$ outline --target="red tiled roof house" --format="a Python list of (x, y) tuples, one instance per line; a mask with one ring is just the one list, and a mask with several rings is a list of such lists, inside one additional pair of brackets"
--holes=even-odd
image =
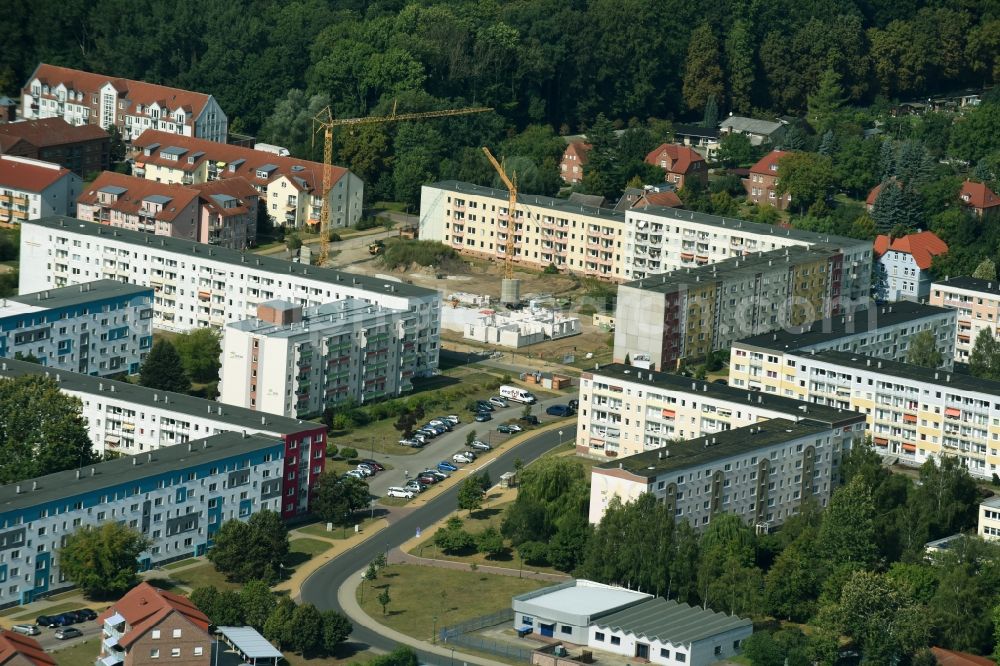
[(984, 184), (966, 180), (963, 184), (959, 193), (960, 200), (978, 217), (985, 220), (994, 217), (1000, 210), (1000, 198)]
[(758, 161), (750, 170), (748, 178), (742, 179), (749, 203), (773, 206), (783, 211), (789, 207), (791, 200), (791, 196), (788, 192), (782, 196), (777, 196), (778, 171), (780, 159), (786, 155), (787, 151), (773, 150)]
[(57, 662), (53, 657), (45, 652), (40, 644), (32, 638), (15, 633), (9, 630), (2, 630), (0, 634), (0, 666), (56, 666)]
[(565, 150), (560, 163), (560, 175), (563, 181), (572, 184), (576, 184), (583, 180), (584, 172), (584, 167), (587, 163), (588, 159), (588, 154), (592, 147), (591, 145), (586, 143), (577, 141), (569, 144)]
[(909, 300), (918, 301), (927, 299), (930, 293), (931, 276), (930, 271), (934, 257), (948, 253), (948, 245), (931, 231), (924, 231), (893, 239), (887, 235), (878, 235), (874, 243), (874, 256), (877, 261), (879, 275), (877, 281), (876, 295), (879, 300), (888, 301)]
[(209, 630), (210, 623), (206, 615), (185, 597), (160, 590), (143, 581), (97, 618), (101, 630), (101, 645), (98, 659), (109, 666), (119, 663), (125, 666), (135, 666), (168, 663), (181, 666), (208, 666), (211, 662), (213, 640)]
[(0, 124), (0, 154), (26, 157), (58, 164), (71, 170), (81, 177), (110, 168), (110, 138), (107, 132), (95, 125), (74, 126), (59, 117), (5, 124)]
[(69, 170), (55, 164), (23, 157), (0, 155), (0, 225), (16, 225), (25, 221), (53, 215), (76, 215), (76, 199), (81, 190), (81, 178)]
[(664, 180), (674, 184), (679, 189), (683, 188), (690, 180), (696, 180), (707, 185), (708, 174), (704, 158), (690, 147), (674, 144), (665, 143), (648, 153), (645, 159), (646, 163), (663, 169), (665, 176)]

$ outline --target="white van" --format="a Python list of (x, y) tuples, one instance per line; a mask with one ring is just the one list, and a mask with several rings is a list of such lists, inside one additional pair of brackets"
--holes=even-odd
[(524, 389), (508, 385), (504, 385), (499, 388), (498, 394), (503, 397), (512, 401), (528, 404), (534, 404), (536, 400), (535, 396), (530, 392)]

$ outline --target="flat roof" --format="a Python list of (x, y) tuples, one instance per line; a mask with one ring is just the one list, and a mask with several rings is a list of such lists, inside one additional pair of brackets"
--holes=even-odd
[[(583, 214), (620, 222), (624, 222), (625, 216), (623, 212), (619, 212), (609, 208), (603, 208), (570, 202), (566, 199), (555, 198), (542, 195), (526, 194), (518, 192), (517, 202), (528, 207), (534, 206), (576, 214)], [(489, 197), (507, 204), (509, 196), (508, 191), (504, 190), (480, 186), (470, 183), (454, 180), (445, 180), (429, 184), (427, 186), (464, 194)]]
[(0, 513), (26, 509), (43, 504), (164, 473), (186, 469), (194, 465), (201, 465), (281, 445), (276, 437), (257, 434), (244, 436), (240, 433), (230, 432), (215, 435), (183, 444), (165, 447), (134, 456), (127, 456), (81, 468), (59, 472), (6, 485), (0, 486)]
[(0, 359), (0, 377), (13, 378), (28, 375), (44, 374), (57, 380), (61, 389), (98, 396), (119, 399), (132, 404), (136, 409), (149, 408), (166, 408), (174, 412), (195, 416), (201, 416), (232, 424), (235, 428), (254, 432), (265, 431), (286, 435), (324, 427), (318, 423), (257, 411), (183, 394), (153, 389), (134, 384), (66, 371), (46, 368), (37, 364), (10, 358)]
[(597, 620), (595, 624), (601, 628), (607, 628), (613, 631), (621, 631), (661, 642), (684, 645), (739, 628), (752, 628), (751, 620), (689, 605), (672, 600), (657, 597), (645, 601)]
[(172, 197), (165, 195), (158, 194), (154, 194), (145, 197), (142, 201), (148, 201), (157, 204), (165, 205), (171, 201)]
[(882, 359), (866, 355), (831, 350), (811, 353), (807, 357), (833, 364), (860, 370), (872, 371), (880, 375), (930, 383), (944, 388), (951, 387), (956, 389), (1000, 396), (1000, 381), (982, 378), (954, 371), (938, 370), (901, 362)]
[(870, 301), (871, 307), (809, 323), (808, 327), (797, 327), (749, 337), (737, 342), (741, 345), (777, 350), (797, 351), (850, 336), (868, 333), (878, 333), (880, 329), (897, 326), (927, 318), (956, 316), (956, 309), (937, 307), (909, 301), (903, 301), (877, 306), (874, 301)]
[(699, 380), (675, 374), (642, 369), (618, 363), (583, 372), (592, 374), (594, 380), (601, 378), (631, 382), (665, 390), (681, 391), (694, 396), (729, 401), (735, 409), (740, 405), (783, 412), (789, 415), (833, 425), (857, 422), (857, 412), (808, 402), (789, 397), (738, 388), (732, 386)]
[(650, 598), (649, 594), (581, 579), (577, 579), (568, 583), (546, 588), (514, 597), (515, 600), (528, 602), (540, 608), (555, 612), (569, 612), (581, 615), (591, 616), (619, 608), (624, 605), (641, 601)]
[[(616, 459), (598, 465), (593, 469), (623, 469), (633, 474), (651, 479), (666, 472), (709, 464), (715, 461), (750, 452), (784, 442), (829, 432), (831, 425), (810, 420), (795, 421), (779, 418), (756, 423), (752, 425), (702, 436), (662, 448), (643, 452), (635, 455)], [(858, 422), (864, 420), (864, 414), (856, 414)]]
[(127, 192), (127, 188), (119, 186), (110, 185), (102, 187), (97, 191), (116, 195), (120, 195)]
[(340, 284), (357, 287), (373, 293), (391, 293), (406, 297), (420, 298), (437, 297), (438, 291), (401, 282), (392, 281), (279, 259), (272, 256), (241, 252), (233, 249), (173, 237), (161, 236), (126, 229), (114, 228), (65, 216), (50, 216), (32, 220), (23, 221), (22, 225), (35, 225), (58, 232), (68, 232), (98, 238), (104, 238), (138, 246), (157, 246), (168, 251), (182, 255), (207, 257), (215, 261), (235, 266), (246, 266), (277, 274), (306, 276), (333, 285)]
[[(313, 331), (338, 328), (358, 321), (369, 320), (374, 317), (385, 317), (387, 322), (394, 316), (404, 314), (405, 310), (385, 307), (378, 304), (368, 303), (360, 299), (348, 298), (302, 309), (302, 321), (285, 324), (279, 324), (254, 318), (245, 319), (227, 324), (227, 328), (277, 338), (289, 338)], [(297, 306), (286, 301), (276, 300), (260, 304), (270, 306), (277, 310), (286, 310)]]
[(959, 276), (942, 280), (937, 280), (932, 283), (932, 288), (939, 285), (954, 288), (1000, 295), (1000, 280), (988, 280), (976, 278), (969, 276)]
[(174, 155), (182, 155), (187, 152), (186, 148), (175, 146), (171, 146), (159, 151), (163, 153)]
[(42, 291), (8, 297), (6, 300), (43, 309), (51, 309), (83, 304), (99, 300), (144, 295), (153, 296), (153, 288), (107, 279), (102, 279), (90, 282), (48, 289)]
[(980, 506), (985, 506), (989, 507), (994, 508), (1000, 507), (1000, 495), (994, 496), (985, 500), (980, 503)]
[(284, 655), (271, 644), (258, 632), (250, 626), (235, 627), (229, 626), (220, 626), (216, 629), (239, 651), (251, 659), (282, 659)]

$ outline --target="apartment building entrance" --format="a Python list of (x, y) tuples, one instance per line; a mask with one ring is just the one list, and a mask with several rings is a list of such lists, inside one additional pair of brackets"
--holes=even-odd
[(642, 643), (636, 643), (635, 654), (635, 658), (647, 660), (649, 659), (649, 645)]

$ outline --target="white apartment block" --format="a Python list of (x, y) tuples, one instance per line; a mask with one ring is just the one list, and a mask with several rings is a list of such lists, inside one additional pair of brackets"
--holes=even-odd
[(411, 389), (416, 367), (415, 347), (417, 316), (415, 312), (388, 308), (356, 299), (346, 299), (308, 308), (280, 300), (260, 303), (256, 318), (228, 324), (223, 331), (220, 402), (262, 412), (301, 418), (321, 415), (326, 408), (351, 400), (360, 403), (396, 396)]
[(80, 469), (65, 471), (0, 487), (0, 607), (22, 605), (72, 586), (59, 567), (59, 551), (65, 538), (84, 526), (97, 526), (111, 522), (119, 522), (142, 532), (152, 543), (139, 557), (140, 568), (146, 570), (170, 561), (204, 554), (220, 526), (229, 519), (244, 521), (261, 510), (281, 511), (288, 484), (285, 478), (287, 460), (283, 442), (271, 436), (227, 433), (142, 455), (116, 459)]
[(130, 141), (147, 129), (156, 129), (182, 136), (192, 136), (223, 143), (227, 141), (228, 119), (212, 95), (40, 63), (22, 90), (21, 117), (25, 119), (60, 117), (73, 125), (95, 124), (105, 129), (115, 125), (125, 140)]
[(982, 330), (989, 329), (995, 338), (1000, 336), (1000, 281), (986, 280), (965, 276), (961, 276), (931, 283), (929, 301), (931, 305), (954, 309), (957, 314), (957, 325), (954, 331), (954, 360), (967, 364), (977, 337)]
[[(990, 478), (1000, 464), (1000, 382), (978, 378), (967, 375), (838, 351), (785, 354), (780, 371), (761, 375), (762, 391), (861, 413), (866, 416), (868, 430), (877, 451), (907, 464), (919, 465), (931, 458), (954, 457), (975, 476)], [(730, 383), (735, 387), (741, 379), (734, 377)]]
[(848, 411), (771, 395), (764, 395), (710, 382), (695, 380), (678, 375), (613, 364), (582, 373), (580, 383), (576, 448), (578, 454), (593, 457), (621, 458), (663, 449), (679, 441), (718, 433), (760, 423), (772, 419), (802, 420), (807, 419), (836, 426), (855, 422), (856, 415)]
[(102, 376), (136, 373), (152, 345), (152, 289), (109, 280), (91, 282), (0, 299), (0, 356), (7, 358), (34, 357), (42, 367)]
[(798, 513), (801, 505), (809, 499), (825, 507), (837, 482), (840, 458), (863, 434), (863, 416), (853, 415), (837, 425), (809, 420), (796, 421), (780, 418), (674, 444), (669, 447), (606, 462), (591, 469), (590, 522), (598, 524), (614, 496), (626, 503), (650, 492), (673, 511), (677, 521), (685, 520), (698, 529), (710, 524), (712, 516), (724, 513), (734, 514), (759, 531), (766, 532)]
[(416, 375), (432, 374), (438, 363), (440, 327), (440, 297), (436, 291), (394, 281), (341, 272), (184, 240), (113, 228), (68, 218), (52, 217), (22, 225), (20, 291), (36, 291), (105, 278), (154, 288), (153, 327), (181, 332), (204, 327), (221, 328), (230, 323), (256, 317), (258, 303), (279, 299), (308, 307), (353, 297), (388, 308), (413, 312), (417, 316), (412, 341), (416, 355)]
[[(730, 353), (730, 386), (777, 395), (779, 387), (773, 380), (783, 373), (793, 375), (794, 371), (785, 361), (786, 355), (829, 350), (861, 354), (881, 359), (905, 362), (913, 336), (930, 330), (943, 357), (943, 367), (950, 369), (954, 352), (955, 310), (905, 301), (878, 306), (871, 300), (869, 308), (839, 315), (813, 323), (804, 328), (788, 329), (743, 339), (733, 343)], [(792, 388), (784, 388), (782, 396), (794, 398), (799, 394)]]
[(75, 215), (77, 198), (81, 192), (82, 184), (81, 178), (71, 171), (56, 164), (19, 156), (0, 155), (0, 224), (9, 226), (51, 215)]
[(980, 503), (978, 518), (977, 535), (984, 539), (991, 541), (1000, 540), (1000, 496), (994, 496)]

